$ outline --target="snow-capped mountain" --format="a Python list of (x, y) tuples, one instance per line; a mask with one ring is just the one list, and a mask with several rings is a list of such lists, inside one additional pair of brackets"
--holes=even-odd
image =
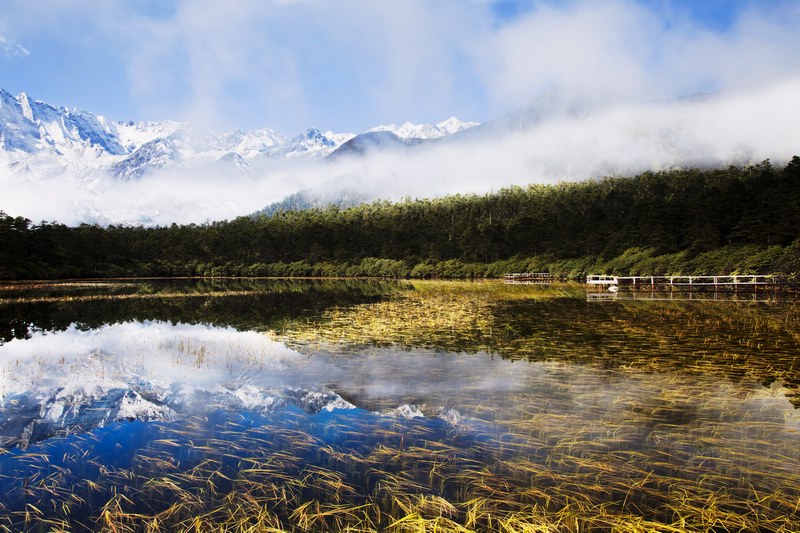
[(15, 97), (0, 88), (0, 145), (6, 150), (34, 153), (38, 151), (50, 151), (68, 147), (73, 150), (79, 149), (87, 145), (111, 155), (123, 155), (125, 151), (118, 141), (111, 126), (102, 117), (72, 109), (58, 108), (39, 101), (31, 100), (25, 92)]
[(417, 146), (426, 142), (463, 132), (480, 125), (474, 122), (464, 122), (452, 117), (445, 121), (435, 124), (414, 125), (408, 122), (399, 127), (393, 124), (375, 127), (362, 134), (353, 137), (343, 143), (330, 154), (329, 158), (334, 159), (344, 156), (362, 156), (370, 152), (402, 149)]
[(452, 118), (439, 124), (387, 126), (362, 134), (326, 132), (311, 128), (292, 138), (267, 128), (245, 131), (217, 132), (174, 121), (150, 122), (116, 122), (88, 111), (55, 106), (34, 99), (24, 93), (15, 96), (0, 88), (0, 210), (38, 220), (54, 219), (71, 224), (85, 223), (114, 224), (152, 224), (217, 220), (246, 214), (298, 191), (331, 179), (331, 173), (341, 173), (327, 165), (323, 171), (317, 164), (341, 149), (347, 161), (384, 148), (407, 147), (461, 131), (475, 125)]
[(421, 125), (414, 125), (408, 122), (400, 126), (392, 125), (382, 125), (368, 130), (368, 132), (381, 132), (385, 131), (393, 133), (402, 139), (432, 139), (439, 138), (459, 132), (480, 125), (475, 122), (464, 122), (452, 117), (445, 121), (435, 124), (430, 123)]
[[(351, 133), (322, 132), (312, 128), (292, 138), (269, 129), (220, 133), (193, 128), (190, 124), (170, 121), (158, 122), (113, 122), (87, 111), (54, 106), (31, 98), (25, 93), (15, 96), (0, 88), (0, 173), (40, 180), (55, 176), (64, 177), (75, 183), (92, 183), (104, 177), (119, 181), (136, 180), (155, 170), (168, 168), (185, 169), (200, 169), (210, 167), (216, 172), (251, 174), (260, 163), (283, 160), (316, 160), (324, 158), (356, 135)], [(476, 125), (452, 118), (438, 124), (391, 126), (381, 126), (373, 131), (391, 131), (401, 138), (438, 138)]]
[(123, 181), (140, 178), (149, 171), (168, 167), (192, 169), (220, 163), (234, 171), (249, 167), (245, 162), (272, 157), (288, 157), (298, 153), (313, 157), (322, 145), (330, 152), (352, 135), (337, 136), (332, 134), (330, 139), (289, 142), (286, 136), (267, 129), (220, 133), (192, 128), (189, 124), (169, 121), (133, 123), (113, 122), (87, 111), (57, 107), (32, 99), (24, 93), (15, 97), (0, 88), (0, 168), (22, 170), (31, 177), (39, 179), (60, 175), (77, 182), (87, 182), (87, 178), (108, 177)]
[(280, 153), (287, 157), (305, 157), (311, 159), (318, 159), (326, 156), (354, 136), (350, 133), (338, 134), (329, 131), (323, 134), (318, 130), (314, 128), (310, 128), (303, 133), (291, 139), (285, 144)]
[(336, 160), (342, 157), (359, 156), (363, 156), (370, 152), (383, 151), (392, 151), (409, 148), (423, 143), (429, 139), (417, 138), (403, 138), (390, 131), (370, 131), (354, 137), (344, 143), (331, 153), (329, 157), (332, 160)]

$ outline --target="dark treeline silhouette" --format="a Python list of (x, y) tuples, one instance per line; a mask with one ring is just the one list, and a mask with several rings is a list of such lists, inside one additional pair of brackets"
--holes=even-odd
[(796, 155), (785, 168), (774, 168), (768, 160), (752, 166), (705, 170), (696, 169), (647, 172), (631, 178), (614, 177), (577, 183), (517, 186), (484, 195), (457, 195), (434, 199), (377, 202), (344, 209), (331, 205), (323, 209), (278, 212), (270, 216), (241, 217), (231, 221), (149, 228), (140, 227), (83, 225), (73, 227), (0, 214), (0, 279), (150, 276), (302, 276), (493, 277), (510, 271), (543, 270), (576, 278), (586, 273), (653, 274), (798, 272), (800, 266), (800, 159)]

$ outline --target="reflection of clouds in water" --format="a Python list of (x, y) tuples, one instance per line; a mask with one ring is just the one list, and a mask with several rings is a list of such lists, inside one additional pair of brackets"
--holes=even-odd
[(26, 395), (67, 400), (94, 397), (119, 389), (147, 393), (180, 409), (230, 402), (226, 407), (261, 410), (278, 407), (278, 396), (285, 396), (288, 389), (306, 391), (330, 389), (360, 407), (377, 410), (394, 409), (403, 405), (426, 405), (440, 409), (456, 407), (462, 413), (483, 402), (502, 407), (516, 396), (549, 412), (582, 415), (588, 405), (592, 415), (622, 420), (633, 407), (664, 411), (663, 405), (679, 403), (685, 411), (721, 410), (736, 397), (734, 409), (767, 411), (776, 416), (791, 405), (779, 387), (766, 388), (706, 375), (646, 374), (632, 370), (617, 371), (551, 362), (510, 361), (482, 352), (470, 354), (392, 347), (340, 352), (333, 347), (303, 355), (262, 333), (237, 331), (231, 328), (152, 322), (139, 323), (129, 322), (83, 332), (74, 327), (56, 334), (35, 333), (29, 340), (14, 340), (0, 347), (0, 364), (3, 368), (2, 393), (5, 398)]
[(701, 434), (711, 427), (728, 438), (741, 439), (766, 430), (750, 427), (753, 421), (769, 426), (769, 432), (798, 432), (800, 421), (782, 386), (774, 383), (769, 389), (756, 382), (735, 382), (714, 375), (685, 372), (647, 372), (630, 368), (602, 368), (553, 362), (510, 361), (484, 352), (472, 354), (395, 347), (354, 349), (318, 348), (302, 354), (264, 334), (209, 326), (148, 322), (116, 324), (85, 332), (73, 327), (55, 334), (34, 333), (29, 340), (14, 340), (0, 347), (2, 397), (0, 401), (0, 445), (25, 447), (62, 431), (86, 430), (116, 420), (171, 420), (182, 415), (223, 410), (270, 413), (292, 405), (313, 414), (356, 407), (394, 418), (440, 418), (469, 431), (485, 431), (485, 423), (503, 425), (512, 420), (558, 435), (577, 430), (589, 436), (624, 427), (635, 428), (629, 444), (645, 447), (647, 439), (662, 439), (676, 430)]
[(178, 384), (206, 385), (221, 384), (253, 370), (280, 369), (286, 359), (297, 357), (297, 353), (264, 335), (256, 332), (239, 332), (231, 328), (149, 322), (131, 323), (106, 326), (90, 331), (82, 331), (73, 326), (62, 332), (49, 334), (35, 333), (27, 340), (15, 339), (0, 347), (0, 363), (3, 369), (4, 395), (21, 394), (37, 390), (44, 394), (48, 391), (80, 391), (89, 395), (116, 388), (132, 386), (153, 389), (174, 387)]
[(328, 381), (344, 392), (356, 391), (366, 397), (415, 396), (420, 400), (432, 396), (438, 397), (457, 396), (467, 389), (486, 392), (503, 391), (519, 386), (526, 377), (521, 373), (513, 373), (513, 362), (492, 357), (484, 352), (474, 354), (452, 353), (421, 349), (406, 350), (398, 347), (390, 347), (379, 349), (370, 349), (329, 357), (321, 354), (313, 358), (314, 364), (325, 368), (324, 375)]
[(529, 414), (565, 415), (591, 423), (601, 419), (615, 423), (650, 418), (653, 424), (704, 422), (719, 420), (724, 416), (744, 420), (751, 417), (797, 425), (797, 416), (783, 386), (777, 383), (767, 388), (756, 382), (735, 382), (712, 373), (670, 372), (659, 373), (629, 368), (610, 369), (553, 362), (509, 361), (486, 353), (464, 354), (437, 352), (420, 349), (408, 350), (394, 347), (383, 349), (370, 348), (334, 357), (319, 354), (311, 359), (323, 372), (315, 372), (326, 377), (328, 386), (366, 410), (387, 408), (406, 403), (453, 407), (463, 414), (471, 417), (479, 406), (486, 411), (522, 408)]
[(72, 225), (92, 219), (104, 224), (135, 221), (156, 225), (202, 223), (208, 220), (226, 220), (257, 211), (300, 190), (311, 189), (314, 195), (335, 201), (343, 194), (398, 201), (404, 198), (430, 198), (453, 194), (483, 194), (512, 185), (553, 184), (563, 181), (579, 181), (610, 175), (633, 175), (648, 170), (710, 166), (747, 165), (769, 158), (776, 167), (783, 167), (797, 151), (796, 124), (800, 115), (800, 77), (794, 75), (757, 88), (723, 91), (704, 98), (680, 100), (649, 100), (640, 98), (595, 102), (564, 94), (543, 106), (541, 117), (521, 129), (513, 124), (487, 124), (485, 129), (474, 129), (459, 137), (425, 144), (411, 150), (376, 150), (354, 158), (343, 157), (327, 162), (252, 160), (252, 176), (214, 167), (156, 169), (136, 181), (90, 184), (71, 181), (58, 173), (42, 178), (42, 182), (20, 184), (18, 177), (0, 175), (6, 202), (16, 210), (12, 214), (36, 220), (57, 220)]
[[(0, 365), (2, 369), (2, 396), (0, 400), (0, 448), (27, 447), (61, 432), (81, 432), (118, 420), (171, 420), (182, 414), (211, 412), (218, 409), (247, 410), (270, 412), (287, 404), (281, 397), (282, 373), (286, 368), (285, 362), (296, 358), (300, 355), (263, 334), (199, 325), (131, 322), (106, 326), (90, 331), (81, 331), (73, 325), (65, 331), (53, 334), (35, 333), (27, 340), (14, 340), (0, 347)], [(262, 386), (248, 386), (249, 381), (258, 382)]]

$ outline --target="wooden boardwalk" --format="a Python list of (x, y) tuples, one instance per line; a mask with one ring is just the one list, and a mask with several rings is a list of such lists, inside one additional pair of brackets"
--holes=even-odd
[(587, 289), (595, 286), (599, 288), (607, 287), (612, 291), (624, 289), (635, 291), (639, 290), (664, 291), (687, 290), (691, 292), (695, 289), (709, 291), (728, 291), (751, 290), (756, 293), (760, 288), (778, 288), (778, 277), (771, 275), (740, 275), (718, 276), (625, 276), (591, 275), (587, 277)]

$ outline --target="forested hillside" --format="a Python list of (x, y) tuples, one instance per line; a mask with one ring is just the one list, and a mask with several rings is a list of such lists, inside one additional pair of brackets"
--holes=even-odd
[(37, 223), (0, 213), (0, 279), (144, 276), (338, 276), (495, 277), (509, 271), (544, 270), (576, 278), (588, 273), (651, 274), (727, 274), (733, 272), (800, 272), (800, 159), (796, 155), (785, 168), (773, 168), (769, 161), (745, 168), (676, 170), (582, 182), (507, 188), (491, 194), (373, 203), (345, 209), (335, 207), (298, 211), (280, 211), (271, 216), (241, 217), (231, 221), (153, 228), (85, 225), (70, 227), (54, 222)]

